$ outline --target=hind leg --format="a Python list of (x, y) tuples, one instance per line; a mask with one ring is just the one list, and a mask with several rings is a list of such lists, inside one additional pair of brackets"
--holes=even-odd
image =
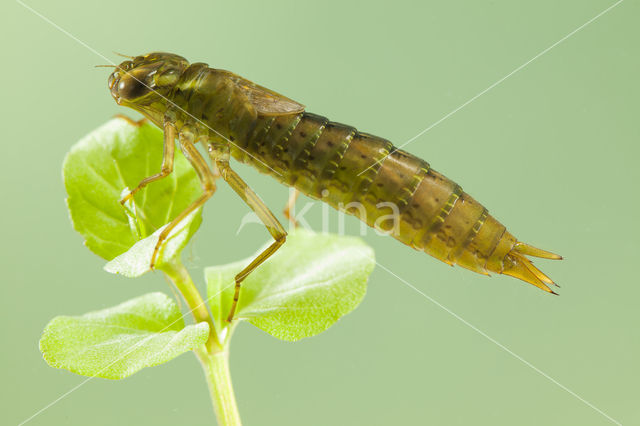
[(292, 211), (296, 212), (295, 211), (295, 204), (297, 199), (299, 195), (299, 191), (295, 188), (292, 188), (290, 194), (289, 198), (283, 212), (284, 215), (292, 226), (296, 227), (299, 225), (295, 219), (294, 215), (292, 215)]

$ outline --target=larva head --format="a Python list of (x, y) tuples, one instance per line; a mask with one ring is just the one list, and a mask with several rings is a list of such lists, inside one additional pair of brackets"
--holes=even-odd
[(123, 62), (117, 66), (115, 71), (109, 76), (108, 85), (112, 95), (118, 104), (134, 107), (138, 106), (142, 107), (160, 100), (168, 94), (179, 80), (181, 75), (189, 65), (188, 61), (183, 57), (173, 54), (161, 52), (154, 52), (145, 55), (139, 56)]

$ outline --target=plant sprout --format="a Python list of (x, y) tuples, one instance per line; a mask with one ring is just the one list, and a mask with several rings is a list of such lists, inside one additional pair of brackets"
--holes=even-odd
[[(48, 322), (40, 341), (40, 349), (46, 362), (52, 367), (64, 369), (83, 376), (122, 380), (143, 368), (162, 364), (191, 350), (202, 365), (219, 425), (241, 425), (231, 381), (229, 367), (229, 345), (238, 323), (247, 322), (281, 340), (294, 341), (321, 333), (358, 306), (365, 294), (367, 281), (375, 263), (372, 249), (356, 238), (297, 230), (290, 233), (284, 246), (244, 281), (236, 315), (232, 324), (225, 321), (233, 298), (234, 277), (252, 258), (225, 265), (205, 268), (206, 296), (205, 298), (181, 261), (181, 253), (202, 222), (202, 209), (194, 212), (173, 230), (160, 252), (156, 267), (171, 280), (186, 303), (182, 312), (177, 301), (160, 292), (145, 294), (110, 308), (74, 316), (59, 316)], [(195, 172), (177, 149), (173, 177), (149, 185), (123, 207), (118, 201), (126, 192), (160, 164), (162, 156), (162, 131), (149, 124), (138, 125), (116, 117), (88, 135), (72, 148), (64, 161), (63, 174), (68, 197), (67, 203), (74, 228), (82, 235), (88, 248), (107, 261), (104, 270), (134, 279), (149, 271), (150, 259), (161, 229), (200, 194), (200, 185)]]

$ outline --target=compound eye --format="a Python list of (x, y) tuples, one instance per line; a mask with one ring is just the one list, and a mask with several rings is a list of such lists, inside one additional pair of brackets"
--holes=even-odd
[(116, 77), (117, 73), (113, 73), (109, 76), (108, 81), (108, 85), (109, 89), (112, 89), (114, 84), (116, 80)]
[(118, 95), (125, 99), (134, 99), (139, 98), (148, 92), (149, 90), (142, 82), (130, 77), (126, 78), (122, 78), (118, 84)]

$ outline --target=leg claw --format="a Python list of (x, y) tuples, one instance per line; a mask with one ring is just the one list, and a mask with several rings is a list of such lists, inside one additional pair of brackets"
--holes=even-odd
[(123, 205), (132, 198), (133, 194), (134, 193), (129, 193), (128, 195), (119, 200), (120, 204)]

